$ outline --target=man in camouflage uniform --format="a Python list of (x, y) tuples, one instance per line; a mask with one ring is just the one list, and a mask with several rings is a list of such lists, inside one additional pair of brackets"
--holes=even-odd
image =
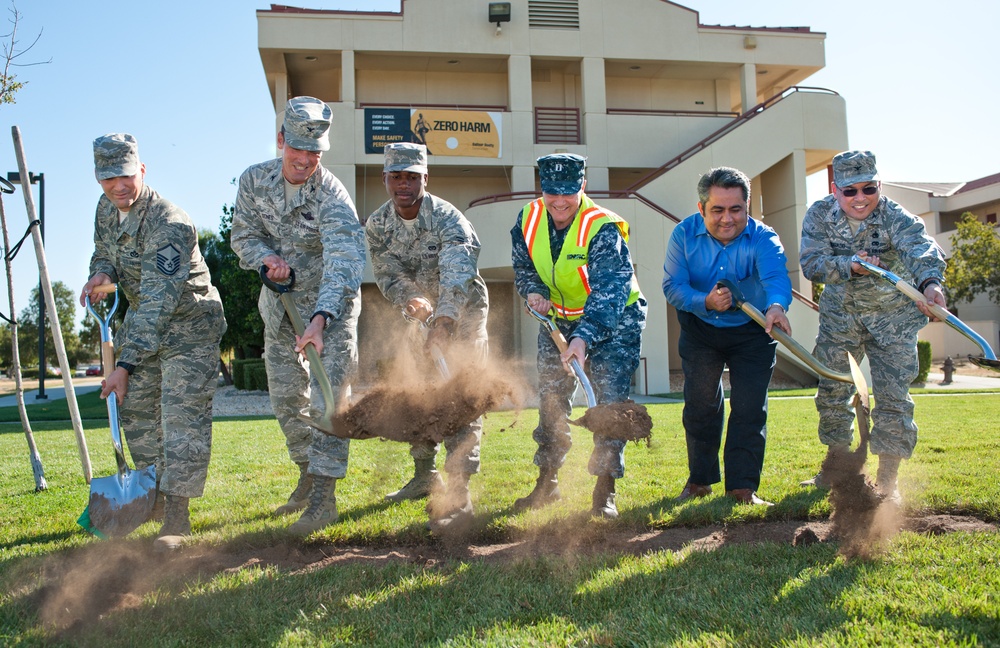
[[(376, 282), (384, 296), (396, 307), (419, 319), (428, 321), (429, 329), (425, 348), (435, 345), (445, 351), (454, 346), (452, 358), (464, 349), (482, 361), (486, 357), (488, 298), (486, 284), (477, 270), (480, 242), (471, 224), (456, 207), (426, 191), (428, 175), (426, 147), (421, 144), (397, 143), (384, 146), (385, 162), (382, 177), (390, 199), (368, 217), (365, 227)], [(482, 422), (481, 417), (445, 440), (448, 487), (442, 502), (432, 501), (429, 507), (432, 529), (468, 522), (473, 510), (468, 488), (469, 476), (479, 471)], [(410, 444), (415, 467), (413, 478), (402, 488), (385, 496), (392, 502), (425, 497), (442, 484), (434, 465), (438, 447), (430, 441)]]
[[(540, 472), (533, 491), (514, 502), (515, 511), (542, 507), (560, 498), (557, 475), (572, 444), (568, 421), (576, 381), (568, 366), (573, 357), (582, 365), (589, 354), (589, 374), (599, 405), (627, 400), (631, 379), (639, 364), (641, 337), (648, 306), (638, 287), (627, 242), (629, 226), (621, 217), (600, 207), (585, 194), (585, 158), (572, 154), (553, 154), (537, 159), (542, 197), (524, 206), (512, 231), (512, 259), (516, 288), (535, 312), (551, 315), (570, 345), (561, 355), (545, 327), (540, 325), (538, 337), (539, 407), (540, 422), (532, 434), (538, 446), (533, 460)], [(593, 492), (591, 514), (607, 518), (617, 518), (615, 480), (624, 476), (624, 441), (595, 434), (588, 470), (598, 478)]]
[[(678, 346), (684, 377), (684, 424), (690, 475), (677, 500), (708, 496), (712, 491), (712, 485), (722, 480), (719, 454), (724, 429), (725, 494), (740, 503), (764, 506), (772, 505), (757, 495), (763, 467), (767, 432), (767, 390), (776, 360), (776, 341), (769, 335), (774, 327), (792, 333), (785, 313), (793, 297), (786, 256), (776, 231), (749, 216), (750, 180), (743, 172), (731, 167), (717, 167), (704, 174), (698, 181), (698, 212), (683, 220), (672, 232), (665, 257), (662, 287), (668, 303), (676, 308), (680, 331)], [(766, 314), (764, 328), (734, 306), (734, 294), (720, 282), (728, 281), (738, 287), (745, 301)], [(726, 422), (722, 377), (728, 366), (731, 391), (730, 414)]]
[[(876, 402), (872, 415), (871, 451), (879, 457), (877, 487), (884, 496), (898, 502), (897, 477), (900, 460), (911, 456), (917, 440), (917, 427), (913, 418), (914, 405), (908, 387), (919, 371), (916, 346), (918, 332), (933, 316), (924, 304), (916, 304), (888, 282), (871, 274), (850, 258), (855, 254), (874, 265), (881, 265), (919, 288), (927, 301), (944, 307), (946, 303), (942, 288), (945, 260), (939, 245), (927, 234), (923, 221), (882, 195), (874, 155), (868, 151), (847, 151), (833, 159), (832, 194), (812, 204), (804, 218), (799, 259), (806, 279), (826, 284), (820, 300), (820, 324), (814, 354), (818, 360), (836, 371), (849, 370), (847, 352), (859, 360), (868, 354)], [(815, 404), (820, 414), (819, 437), (831, 454), (846, 450), (852, 440), (854, 414), (850, 406), (853, 389), (849, 384), (821, 378)], [(827, 486), (822, 474), (804, 483)]]
[(80, 303), (102, 299), (104, 295), (93, 291), (101, 284), (116, 283), (130, 304), (115, 340), (118, 356), (116, 366), (105, 381), (100, 395), (106, 398), (113, 390), (120, 404), (120, 421), (137, 470), (155, 464), (159, 492), (164, 494), (164, 521), (156, 542), (158, 547), (170, 549), (178, 547), (182, 536), (190, 534), (189, 499), (202, 496), (210, 460), (212, 433), (212, 402), (219, 372), (219, 343), (226, 327), (222, 303), (199, 249), (197, 229), (187, 214), (144, 184), (145, 165), (140, 162), (136, 139), (130, 134), (109, 134), (94, 140), (95, 175), (104, 192), (96, 209), (94, 236), (95, 249), (90, 264), (90, 278), (81, 290)]
[(232, 246), (243, 268), (256, 270), (266, 265), (269, 280), (283, 282), (295, 271), (293, 299), (307, 326), (298, 340), (277, 293), (262, 286), (258, 304), (265, 326), (265, 361), (272, 407), (285, 436), (290, 457), (299, 467), (299, 480), (287, 503), (276, 510), (279, 515), (306, 509), (288, 531), (303, 536), (337, 521), (335, 484), (346, 475), (349, 440), (327, 435), (299, 420), (298, 415), (319, 416), (318, 412), (336, 405), (322, 402), (319, 388), (310, 389), (309, 372), (301, 354), (308, 343), (315, 344), (334, 389), (345, 395), (357, 364), (357, 323), (361, 308), (360, 285), (365, 262), (363, 233), (354, 205), (341, 181), (320, 164), (323, 151), (329, 150), (328, 134), (333, 114), (326, 104), (310, 96), (289, 99), (277, 143), (283, 157), (250, 166), (240, 178), (232, 230)]

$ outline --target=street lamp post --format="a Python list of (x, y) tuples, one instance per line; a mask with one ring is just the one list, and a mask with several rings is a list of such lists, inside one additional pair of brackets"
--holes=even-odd
[[(45, 298), (42, 286), (40, 281), (38, 291), (38, 298), (39, 312), (38, 321), (39, 339), (38, 344), (39, 366), (39, 388), (35, 398), (40, 400), (49, 398), (45, 392), (46, 360), (44, 343), (45, 339)], [(44, 238), (45, 192), (44, 174), (31, 172), (29, 176), (29, 184), (39, 184), (39, 231), (44, 245)], [(8, 172), (7, 178), (10, 183), (21, 183), (20, 172)]]

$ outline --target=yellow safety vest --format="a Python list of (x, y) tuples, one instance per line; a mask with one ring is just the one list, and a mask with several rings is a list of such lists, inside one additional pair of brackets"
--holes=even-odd
[[(521, 214), (521, 227), (529, 255), (540, 278), (550, 291), (550, 299), (559, 318), (570, 320), (577, 319), (583, 315), (586, 301), (591, 291), (588, 272), (587, 257), (590, 242), (605, 223), (614, 222), (627, 244), (629, 236), (629, 224), (619, 216), (598, 206), (584, 193), (581, 202), (581, 206), (568, 231), (557, 262), (553, 262), (548, 229), (548, 217), (543, 199), (539, 198), (524, 207)], [(635, 303), (641, 294), (634, 272), (631, 281), (631, 289), (627, 305)]]

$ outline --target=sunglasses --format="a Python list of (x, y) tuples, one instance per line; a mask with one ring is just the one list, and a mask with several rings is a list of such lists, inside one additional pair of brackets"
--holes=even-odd
[[(875, 195), (879, 190), (878, 185), (869, 185), (859, 189), (863, 194), (867, 196)], [(859, 191), (857, 187), (849, 187), (840, 189), (841, 193), (846, 197), (853, 197), (857, 195)]]

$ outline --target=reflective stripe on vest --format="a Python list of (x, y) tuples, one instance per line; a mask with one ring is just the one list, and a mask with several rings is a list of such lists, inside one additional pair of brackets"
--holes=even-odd
[[(566, 236), (558, 261), (553, 264), (548, 229), (548, 218), (543, 199), (539, 198), (523, 207), (521, 227), (530, 258), (542, 282), (549, 288), (551, 301), (557, 317), (570, 320), (577, 319), (583, 315), (585, 303), (591, 291), (587, 261), (587, 254), (590, 242), (604, 224), (612, 221), (627, 244), (629, 233), (628, 223), (615, 214), (598, 207), (587, 195), (583, 194), (580, 208)], [(627, 306), (635, 303), (640, 295), (637, 281), (633, 273)]]

